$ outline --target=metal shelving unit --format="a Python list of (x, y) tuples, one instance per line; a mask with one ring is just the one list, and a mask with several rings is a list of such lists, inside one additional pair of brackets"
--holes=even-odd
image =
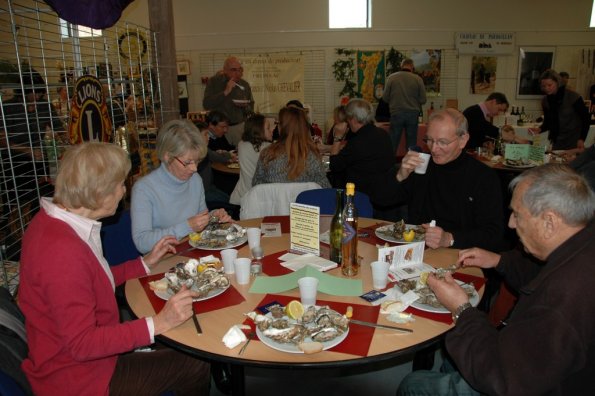
[(18, 267), (22, 235), (32, 217), (39, 209), (39, 199), (53, 195), (52, 183), (58, 169), (61, 152), (71, 143), (68, 134), (69, 110), (75, 80), (82, 75), (95, 75), (102, 83), (109, 114), (112, 121), (112, 140), (130, 152), (134, 162), (140, 168), (138, 148), (146, 140), (150, 140), (153, 128), (158, 127), (161, 119), (161, 99), (155, 33), (136, 25), (121, 23), (100, 32), (63, 22), (46, 3), (36, 0), (7, 0), (0, 3), (0, 210), (0, 283), (18, 284)]

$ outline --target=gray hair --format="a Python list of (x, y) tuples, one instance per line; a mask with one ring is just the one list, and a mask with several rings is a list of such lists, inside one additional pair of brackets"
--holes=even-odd
[(193, 123), (188, 120), (172, 120), (163, 125), (158, 133), (157, 142), (157, 153), (161, 162), (165, 162), (165, 154), (169, 154), (170, 158), (180, 156), (191, 150), (196, 150), (199, 154), (199, 161), (203, 159), (207, 153), (207, 145), (199, 130)]
[(595, 210), (595, 194), (584, 177), (580, 175), (567, 165), (551, 163), (525, 171), (511, 181), (509, 187), (512, 192), (521, 182), (526, 181), (529, 185), (521, 201), (533, 217), (537, 216), (547, 210), (555, 211), (569, 226), (576, 226), (585, 225), (592, 220)]
[(457, 110), (452, 108), (448, 108), (443, 110), (433, 112), (430, 116), (427, 123), (429, 128), (430, 124), (444, 121), (448, 120), (452, 121), (455, 125), (456, 129), (456, 135), (460, 137), (468, 133), (468, 124), (467, 120), (463, 114)]
[(362, 99), (354, 98), (349, 101), (345, 108), (346, 118), (349, 119), (354, 119), (363, 124), (375, 123), (374, 113), (372, 107), (370, 103)]

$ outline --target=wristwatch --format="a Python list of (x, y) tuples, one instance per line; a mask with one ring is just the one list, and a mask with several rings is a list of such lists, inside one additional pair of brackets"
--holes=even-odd
[(466, 302), (462, 304), (457, 308), (455, 310), (452, 314), (452, 318), (454, 323), (456, 324), (457, 321), (461, 314), (467, 309), (472, 307), (472, 305), (468, 302)]

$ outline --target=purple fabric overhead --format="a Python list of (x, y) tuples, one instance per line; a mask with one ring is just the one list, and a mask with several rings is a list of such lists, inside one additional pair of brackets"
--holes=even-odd
[(135, 0), (44, 0), (58, 15), (62, 19), (73, 24), (86, 26), (96, 29), (103, 29), (108, 28), (116, 24), (120, 18), (123, 10)]

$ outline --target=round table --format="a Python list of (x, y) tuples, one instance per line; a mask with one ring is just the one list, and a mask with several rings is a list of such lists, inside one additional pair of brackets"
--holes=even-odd
[[(233, 325), (240, 324), (246, 319), (244, 314), (256, 310), (265, 295), (249, 293), (252, 281), (247, 285), (238, 285), (231, 275), (232, 285), (245, 300), (241, 303), (217, 310), (203, 313), (196, 312), (203, 332), (201, 336), (197, 334), (192, 320), (157, 337), (163, 342), (175, 348), (186, 351), (200, 358), (231, 364), (234, 394), (244, 394), (244, 365), (293, 369), (315, 367), (336, 368), (381, 362), (403, 355), (412, 353), (433, 343), (442, 337), (453, 325), (417, 316), (415, 321), (407, 324), (397, 324), (387, 321), (384, 315), (378, 315), (377, 323), (410, 328), (414, 333), (404, 333), (378, 328), (373, 329), (373, 335), (366, 356), (330, 351), (310, 355), (281, 352), (270, 348), (257, 340), (252, 341), (243, 354), (238, 356), (239, 346), (230, 350), (222, 343), (222, 337)], [(126, 297), (132, 310), (137, 317), (153, 316), (156, 312), (138, 278), (127, 282), (125, 288)], [(358, 254), (363, 257), (360, 273), (356, 278), (362, 279), (364, 292), (372, 290), (370, 262), (377, 260), (378, 250), (374, 244), (364, 242), (360, 240), (358, 244)], [(424, 261), (436, 267), (446, 267), (456, 262), (458, 251), (454, 249), (425, 250)], [(285, 233), (278, 237), (263, 237), (260, 242), (267, 256), (289, 249), (289, 234)], [(360, 306), (371, 306), (359, 297), (332, 296), (319, 292), (316, 300), (336, 301), (351, 304), (354, 308), (354, 316)], [(179, 256), (163, 260), (152, 273), (164, 272), (181, 260)], [(246, 227), (259, 227), (263, 219), (249, 219), (239, 223)], [(359, 228), (369, 227), (379, 224), (376, 220), (359, 218)], [(479, 277), (483, 277), (480, 270), (476, 268), (465, 268), (460, 271)], [(250, 257), (248, 245), (239, 246), (239, 257)], [(299, 291), (295, 289), (277, 294), (299, 298)], [(326, 272), (331, 275), (343, 277), (339, 268)], [(483, 286), (479, 291), (480, 297), (483, 293)]]

